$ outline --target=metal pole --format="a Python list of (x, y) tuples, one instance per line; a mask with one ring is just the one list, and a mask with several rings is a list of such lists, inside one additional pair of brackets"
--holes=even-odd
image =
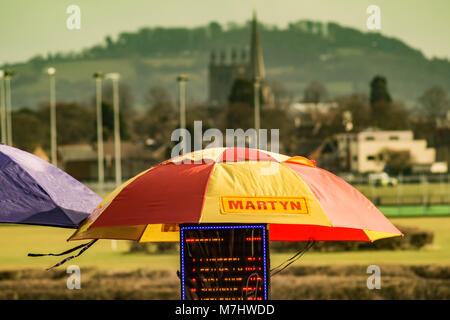
[[(119, 105), (119, 79), (120, 75), (117, 73), (114, 73), (106, 75), (111, 78), (113, 83), (113, 100), (114, 122), (114, 140), (115, 162), (115, 177), (116, 187), (120, 186), (122, 183), (121, 153), (121, 145), (120, 128)], [(111, 249), (116, 252), (117, 249), (117, 240), (111, 240)]]
[(397, 194), (397, 202), (398, 214), (400, 217), (401, 213), (402, 205), (403, 201), (402, 200), (403, 194), (402, 190), (403, 178), (403, 174), (404, 173), (400, 172), (398, 177)]
[(6, 144), (6, 121), (5, 100), (5, 96), (4, 75), (4, 71), (0, 69), (0, 116), (1, 136), (1, 142), (2, 144)]
[(347, 130), (346, 135), (346, 168), (347, 172), (350, 172), (351, 170), (351, 165), (350, 160), (351, 162), (350, 155), (350, 138), (351, 138), (349, 133)]
[(102, 195), (104, 188), (104, 159), (103, 136), (103, 132), (102, 109), (102, 80), (103, 76), (101, 74), (97, 74), (93, 76), (95, 76), (96, 82), (96, 102), (97, 124), (97, 142), (98, 164), (98, 185), (99, 193)]
[[(186, 116), (185, 95), (185, 82), (180, 80), (179, 85), (179, 91), (180, 111), (180, 128), (182, 129), (186, 129)], [(183, 151), (187, 152), (186, 151), (187, 142), (186, 140), (187, 138), (184, 131), (183, 134), (183, 144), (184, 146)]]
[[(185, 129), (186, 129), (186, 90), (185, 86), (188, 79), (187, 76), (182, 75), (177, 77), (178, 84), (179, 90), (179, 101), (180, 123), (180, 129)], [(187, 152), (186, 147), (187, 146), (186, 142), (187, 136), (186, 138), (184, 130), (183, 131), (183, 152)]]
[(180, 81), (179, 84), (179, 93), (180, 113), (180, 128), (185, 129), (186, 127), (186, 115), (185, 96), (185, 83), (184, 81)]
[(114, 136), (115, 158), (115, 168), (116, 188), (122, 184), (122, 179), (121, 156), (121, 139), (120, 134), (119, 101), (119, 87), (118, 78), (113, 78), (113, 98), (114, 120)]
[(377, 203), (377, 192), (376, 188), (377, 188), (374, 181), (369, 181), (370, 188), (371, 190), (371, 195), (372, 201), (375, 205), (379, 205)]
[(48, 70), (50, 86), (50, 118), (51, 134), (50, 132), (51, 138), (51, 163), (55, 166), (57, 166), (57, 143), (56, 120), (56, 97), (55, 82), (55, 78), (54, 74), (55, 70), (54, 68), (49, 68)]
[[(447, 195), (448, 196), (447, 201), (447, 206), (450, 211), (450, 209), (450, 172), (447, 176), (447, 186), (448, 190)], [(450, 215), (450, 212), (449, 210), (448, 212)]]
[(254, 116), (256, 135), (256, 139), (258, 147), (259, 147), (259, 141), (260, 121), (260, 82), (258, 78), (257, 78), (255, 79), (254, 80)]
[(428, 191), (426, 178), (424, 173), (423, 172), (421, 177), (422, 183), (422, 204), (426, 213), (428, 213), (428, 206), (427, 191)]
[(352, 161), (351, 154), (351, 138), (350, 131), (353, 129), (352, 114), (350, 111), (344, 111), (343, 114), (343, 123), (345, 128), (346, 136), (345, 134), (346, 146), (346, 170), (349, 172), (353, 171), (352, 170), (352, 164), (351, 166)]
[(11, 87), (10, 83), (11, 79), (9, 75), (5, 77), (6, 89), (6, 115), (7, 135), (7, 143), (10, 147), (13, 143), (12, 140), (12, 123), (11, 114), (12, 110), (11, 97)]

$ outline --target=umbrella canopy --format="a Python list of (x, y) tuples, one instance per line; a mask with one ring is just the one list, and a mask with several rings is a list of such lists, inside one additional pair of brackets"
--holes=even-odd
[(38, 157), (34, 155), (10, 146), (0, 145), (0, 223), (26, 224), (75, 228), (83, 221), (102, 200), (97, 194), (61, 170)]
[(378, 239), (398, 236), (402, 233), (365, 197), (348, 183), (329, 172), (319, 168), (311, 161), (302, 157), (292, 157), (255, 149), (239, 148), (214, 148), (194, 152), (168, 160), (134, 177), (113, 191), (92, 213), (69, 240), (94, 239), (125, 239), (142, 241), (179, 241), (179, 223), (269, 223), (269, 239), (283, 241), (330, 240), (374, 241)]

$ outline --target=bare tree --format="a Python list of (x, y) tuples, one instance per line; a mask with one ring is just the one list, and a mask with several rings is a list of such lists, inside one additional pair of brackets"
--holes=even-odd
[(325, 101), (325, 100), (328, 96), (328, 92), (325, 86), (321, 83), (317, 81), (311, 81), (307, 86), (304, 91), (304, 95), (303, 102), (315, 103), (316, 104)]
[(425, 91), (419, 98), (420, 108), (423, 113), (432, 118), (440, 117), (446, 114), (450, 109), (450, 105), (449, 100), (445, 91), (442, 87), (438, 86), (433, 86)]
[(397, 174), (406, 172), (411, 170), (412, 162), (411, 154), (409, 150), (393, 150), (385, 148), (379, 152), (378, 157), (378, 161), (385, 162), (385, 168), (389, 173), (393, 174)]

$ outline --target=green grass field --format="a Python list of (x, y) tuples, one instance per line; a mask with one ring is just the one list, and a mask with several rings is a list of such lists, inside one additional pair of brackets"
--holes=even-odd
[(381, 202), (377, 207), (388, 217), (395, 217), (450, 216), (450, 183), (441, 183), (411, 184), (413, 183), (404, 184), (392, 187), (386, 186), (355, 185), (355, 187), (373, 202), (377, 199)]
[[(417, 265), (421, 264), (450, 265), (450, 217), (427, 217), (425, 218), (392, 218), (391, 220), (394, 224), (404, 226), (414, 226), (434, 232), (435, 239), (431, 246), (418, 250), (382, 251), (365, 250), (348, 252), (308, 252), (295, 264), (318, 265), (347, 265), (394, 264)], [(0, 227), (0, 270), (37, 268), (44, 269), (62, 260), (65, 257), (27, 257), (27, 253), (57, 253), (75, 246), (84, 242), (65, 242), (74, 230), (47, 227), (4, 225)], [(142, 268), (153, 270), (164, 269), (176, 271), (179, 267), (179, 256), (175, 254), (128, 254), (129, 241), (117, 241), (117, 249), (113, 252), (110, 240), (100, 240), (81, 256), (67, 263), (67, 265), (74, 264), (84, 267), (95, 267), (101, 269), (119, 270), (138, 269)], [(276, 266), (291, 256), (293, 253), (272, 253), (271, 258), (271, 265)], [(300, 249), (302, 244), (298, 244)]]
[(385, 216), (390, 217), (423, 217), (446, 216), (450, 216), (450, 205), (432, 205), (428, 206), (418, 205), (413, 205), (409, 206), (378, 206), (378, 208)]

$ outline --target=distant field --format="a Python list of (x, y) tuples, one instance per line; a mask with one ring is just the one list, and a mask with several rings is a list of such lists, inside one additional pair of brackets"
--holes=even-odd
[[(284, 299), (290, 300), (307, 299), (349, 299), (354, 300), (365, 299), (422, 299), (445, 300), (450, 299), (450, 266), (420, 265), (413, 266), (384, 264), (379, 266), (381, 271), (381, 290), (368, 290), (367, 285), (367, 266), (358, 265), (319, 266), (303, 264), (299, 266), (293, 266), (270, 278), (270, 283), (271, 300)], [(180, 299), (180, 282), (175, 273), (167, 270), (148, 270), (144, 269), (119, 271), (90, 268), (83, 268), (81, 276), (81, 290), (68, 290), (66, 282), (69, 276), (64, 269), (47, 272), (43, 270), (35, 269), (0, 271), (0, 300), (23, 299), (48, 299), (93, 300), (118, 299), (123, 300)]]
[[(180, 299), (180, 282), (175, 273), (179, 268), (179, 254), (128, 254), (128, 241), (117, 241), (117, 251), (111, 250), (111, 241), (101, 240), (81, 256), (66, 264), (76, 264), (82, 269), (81, 290), (68, 290), (66, 284), (68, 277), (65, 265), (47, 273), (46, 268), (61, 260), (61, 257), (43, 257), (33, 258), (25, 256), (30, 252), (38, 253), (59, 252), (79, 244), (81, 242), (64, 242), (73, 231), (64, 229), (27, 226), (4, 226), (0, 227), (0, 299), (167, 299)], [(394, 224), (404, 226), (414, 226), (433, 231), (436, 239), (433, 244), (420, 250), (384, 251), (321, 252), (308, 252), (298, 261), (282, 272), (271, 278), (271, 299), (450, 299), (450, 217), (435, 217), (433, 218), (402, 218), (390, 219)], [(381, 272), (381, 290), (368, 290), (366, 286), (368, 265), (379, 265)], [(272, 253), (270, 258), (272, 268), (291, 257), (293, 253), (276, 254)]]
[(386, 186), (380, 187), (376, 187), (368, 185), (355, 185), (356, 188), (377, 205), (377, 206), (386, 216), (391, 217), (430, 216), (450, 216), (450, 183), (435, 183), (417, 184), (409, 183), (392, 187)]
[[(432, 217), (428, 218), (392, 218), (391, 220), (395, 225), (414, 226), (433, 231), (436, 238), (432, 246), (419, 250), (387, 251), (325, 252), (313, 252), (307, 253), (295, 264), (322, 265), (340, 265), (361, 264), (365, 265), (381, 263), (410, 265), (425, 264), (450, 265), (450, 217)], [(83, 243), (78, 241), (69, 243), (65, 241), (74, 230), (45, 227), (1, 225), (0, 230), (0, 270), (13, 269), (35, 268), (44, 269), (60, 261), (62, 257), (27, 257), (27, 253), (57, 253)], [(128, 254), (129, 241), (117, 241), (117, 250), (111, 250), (111, 240), (101, 240), (81, 256), (69, 262), (68, 266), (73, 263), (83, 267), (95, 267), (101, 269), (121, 270), (128, 269), (172, 270), (174, 273), (179, 267), (179, 256), (175, 254)], [(274, 254), (271, 255), (271, 266), (277, 265), (290, 257), (293, 253)]]

